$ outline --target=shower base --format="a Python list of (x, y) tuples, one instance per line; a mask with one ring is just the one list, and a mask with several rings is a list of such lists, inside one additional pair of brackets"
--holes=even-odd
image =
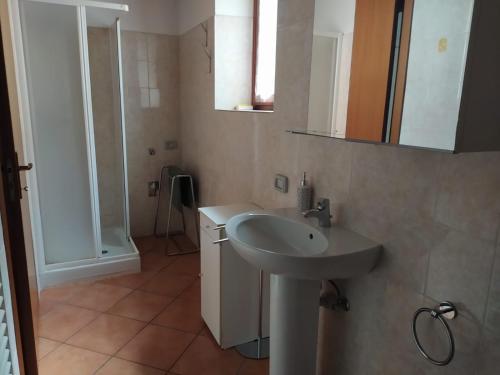
[(102, 257), (110, 257), (119, 255), (132, 254), (135, 250), (131, 242), (127, 240), (125, 232), (122, 227), (108, 227), (102, 229), (101, 233), (102, 247)]
[(97, 258), (64, 263), (45, 265), (38, 276), (38, 280), (40, 289), (60, 284), (88, 279), (92, 279), (101, 278), (109, 275), (121, 273), (131, 273), (140, 272), (141, 266), (139, 253), (132, 239), (127, 242), (124, 232), (119, 228), (112, 227), (108, 228), (104, 228), (101, 235), (102, 239), (103, 249), (108, 251)]

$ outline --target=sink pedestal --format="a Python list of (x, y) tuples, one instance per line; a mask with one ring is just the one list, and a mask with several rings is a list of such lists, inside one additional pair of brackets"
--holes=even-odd
[(285, 276), (272, 274), (271, 279), (270, 333), (270, 375), (316, 375), (317, 346), (319, 311), (320, 281), (302, 280), (291, 278)]

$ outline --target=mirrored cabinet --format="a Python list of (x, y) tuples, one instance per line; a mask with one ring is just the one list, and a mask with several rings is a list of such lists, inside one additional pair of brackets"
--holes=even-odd
[(316, 0), (312, 48), (308, 122), (303, 129), (293, 129), (292, 132), (340, 138), (348, 140), (391, 144), (456, 152), (500, 150), (500, 107), (497, 100), (500, 83), (500, 45), (497, 40), (500, 35), (500, 1), (486, 0)]

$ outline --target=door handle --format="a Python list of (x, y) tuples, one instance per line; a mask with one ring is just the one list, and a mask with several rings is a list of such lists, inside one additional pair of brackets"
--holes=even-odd
[(18, 160), (18, 156), (16, 152), (15, 155), (15, 160), (14, 158), (15, 165), (13, 169), (14, 181), (13, 185), (14, 193), (17, 197), (18, 199), (22, 199), (22, 190), (28, 191), (27, 189), (23, 189), (21, 185), (21, 181), (19, 172), (24, 171), (28, 171), (32, 169), (33, 167), (33, 163), (29, 163), (26, 165), (19, 165)]
[(33, 163), (29, 163), (26, 165), (19, 165), (18, 167), (18, 171), (28, 171), (32, 169), (33, 167)]

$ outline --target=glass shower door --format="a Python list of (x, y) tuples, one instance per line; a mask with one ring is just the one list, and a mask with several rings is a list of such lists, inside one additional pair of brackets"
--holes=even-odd
[(46, 264), (69, 262), (95, 258), (98, 237), (94, 202), (92, 165), (91, 138), (88, 129), (89, 114), (86, 110), (86, 99), (84, 93), (84, 68), (82, 64), (82, 28), (81, 7), (24, 0), (21, 4), (23, 40), (29, 91), (35, 160), (34, 161), (37, 182), (41, 229)]
[(91, 89), (97, 174), (99, 197), (100, 220), (101, 226), (102, 256), (112, 256), (129, 254), (134, 251), (129, 241), (128, 224), (128, 210), (124, 124), (121, 63), (120, 22), (114, 16), (104, 17), (102, 10), (95, 18), (91, 8), (87, 10), (87, 28), (90, 80)]

